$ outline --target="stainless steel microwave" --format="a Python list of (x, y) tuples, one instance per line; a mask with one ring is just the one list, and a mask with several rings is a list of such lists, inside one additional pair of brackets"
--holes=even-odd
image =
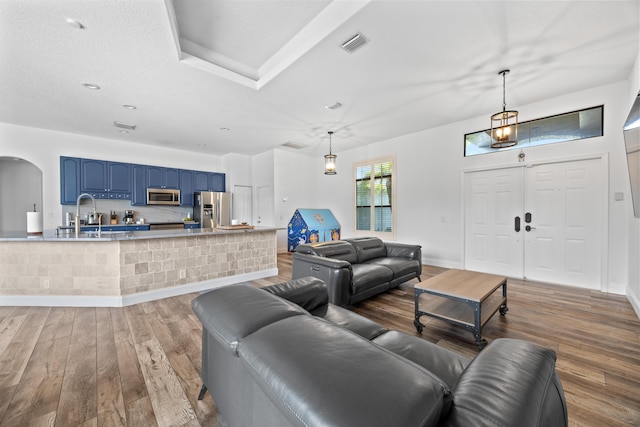
[(147, 188), (147, 205), (171, 205), (176, 206), (180, 205), (180, 190), (174, 189), (169, 189)]

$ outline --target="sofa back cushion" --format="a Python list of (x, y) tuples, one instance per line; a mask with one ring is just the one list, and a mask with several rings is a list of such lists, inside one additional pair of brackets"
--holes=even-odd
[(386, 247), (384, 243), (381, 239), (374, 237), (363, 237), (359, 238), (346, 239), (355, 247), (357, 255), (357, 262), (362, 263), (372, 259), (386, 257), (387, 253)]
[(239, 355), (257, 384), (293, 425), (346, 427), (361, 426), (436, 426), (442, 414), (448, 411), (451, 397), (450, 391), (442, 382), (420, 367), (346, 330), (314, 316), (298, 316), (273, 323), (253, 333), (240, 343)]
[[(231, 352), (237, 355), (237, 348), (240, 341), (255, 331), (268, 324), (288, 317), (300, 315), (308, 315), (308, 312), (301, 307), (247, 284), (237, 284), (216, 289), (200, 295), (192, 301), (192, 309), (202, 323), (205, 330), (223, 344)], [(237, 309), (242, 306), (242, 310)]]
[(320, 256), (346, 261), (352, 264), (359, 262), (356, 250), (352, 244), (347, 241), (340, 240), (339, 240), (325, 242), (297, 245), (295, 252)]
[(263, 290), (292, 302), (300, 306), (306, 310), (311, 311), (319, 307), (325, 307), (329, 302), (328, 294), (326, 285), (321, 279), (310, 276), (291, 280), (287, 282), (271, 285), (261, 288)]

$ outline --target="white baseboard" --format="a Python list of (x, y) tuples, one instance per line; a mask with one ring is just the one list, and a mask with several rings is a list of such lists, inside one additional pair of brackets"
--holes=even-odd
[(426, 257), (422, 257), (422, 265), (427, 265), (444, 268), (453, 269), (461, 269), (462, 267), (461, 263), (458, 261), (447, 260), (441, 259), (434, 259)]
[(639, 319), (640, 319), (640, 297), (632, 292), (628, 287), (627, 287), (626, 295), (635, 312)]
[(155, 300), (196, 292), (202, 292), (229, 285), (278, 275), (278, 268), (271, 269), (237, 275), (154, 290), (122, 296), (76, 296), (44, 295), (32, 296), (28, 295), (0, 296), (0, 306), (40, 306), (63, 307), (122, 307)]

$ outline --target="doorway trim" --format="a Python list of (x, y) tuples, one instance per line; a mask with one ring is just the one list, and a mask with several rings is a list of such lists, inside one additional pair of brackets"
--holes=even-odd
[(514, 168), (527, 168), (544, 165), (591, 160), (599, 160), (600, 169), (604, 182), (601, 182), (602, 190), (600, 205), (603, 207), (600, 227), (601, 249), (601, 266), (600, 291), (609, 293), (609, 196), (610, 192), (609, 157), (609, 153), (598, 154), (579, 156), (561, 157), (552, 159), (535, 161), (527, 161), (516, 164), (500, 164), (483, 167), (465, 168), (461, 170), (461, 179), (460, 183), (461, 187), (460, 195), (461, 199), (461, 211), (460, 213), (462, 234), (460, 235), (462, 252), (461, 256), (462, 260), (462, 267), (466, 268), (466, 229), (465, 204), (466, 197), (465, 190), (466, 174), (470, 173), (497, 170), (502, 170)]

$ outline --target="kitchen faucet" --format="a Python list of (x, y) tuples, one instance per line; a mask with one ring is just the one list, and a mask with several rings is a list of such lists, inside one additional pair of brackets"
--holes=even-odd
[(85, 193), (83, 193), (78, 196), (77, 201), (76, 211), (75, 224), (75, 233), (77, 238), (80, 232), (80, 202), (83, 197), (87, 197), (91, 199), (93, 202), (94, 213), (96, 210), (96, 202), (94, 198), (91, 194)]

